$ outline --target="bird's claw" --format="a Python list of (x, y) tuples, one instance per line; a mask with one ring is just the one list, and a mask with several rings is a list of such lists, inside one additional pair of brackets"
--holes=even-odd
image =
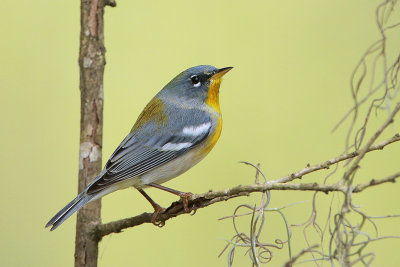
[(193, 194), (189, 192), (183, 192), (179, 195), (182, 201), (183, 205), (184, 211), (187, 213), (191, 212), (191, 209), (188, 207), (189, 203), (189, 199)]
[(151, 219), (151, 223), (155, 225), (155, 226), (162, 227), (165, 225), (165, 221), (160, 219), (160, 220), (157, 221), (157, 218), (159, 214), (165, 211), (166, 210), (159, 205), (157, 203), (154, 207), (154, 212)]

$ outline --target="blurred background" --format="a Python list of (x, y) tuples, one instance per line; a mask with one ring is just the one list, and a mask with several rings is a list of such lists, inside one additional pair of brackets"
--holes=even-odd
[[(254, 182), (254, 169), (237, 162), (243, 160), (258, 163), (269, 179), (275, 179), (305, 167), (307, 163), (316, 164), (343, 152), (348, 121), (332, 135), (330, 130), (352, 105), (349, 84), (350, 73), (366, 48), (380, 36), (375, 24), (375, 9), (379, 1), (275, 0), (227, 1), (117, 1), (117, 8), (106, 8), (105, 20), (106, 66), (104, 81), (104, 125), (103, 156), (104, 162), (129, 131), (143, 107), (163, 86), (184, 69), (205, 63), (218, 67), (235, 66), (221, 84), (220, 101), (224, 124), (221, 139), (209, 156), (190, 171), (165, 185), (179, 190), (201, 193)], [(76, 214), (53, 233), (44, 228), (44, 224), (77, 194), (80, 101), (78, 59), (79, 39), (79, 1), (21, 0), (3, 2), (0, 11), (0, 123), (0, 163), (2, 185), (0, 189), (0, 211), (1, 217), (0, 266), (73, 266)], [(163, 229), (146, 224), (104, 238), (100, 245), (99, 266), (227, 266), (227, 254), (217, 257), (234, 233), (231, 220), (216, 220), (232, 214), (236, 206), (242, 203), (254, 204), (259, 202), (259, 193), (253, 196), (216, 204), (206, 209), (199, 210), (195, 216), (184, 215), (167, 222)], [(153, 210), (143, 197), (132, 188), (109, 195), (103, 199), (102, 217), (104, 223)], [(398, 185), (387, 184), (371, 189), (356, 198), (358, 204), (373, 215), (400, 213)], [(380, 152), (371, 153), (363, 163), (358, 182), (387, 176), (398, 170), (400, 144), (395, 144)], [(376, 253), (375, 266), (395, 266), (400, 257), (396, 252), (400, 247), (400, 240), (387, 240), (372, 244), (368, 250)], [(310, 200), (312, 192), (273, 192), (270, 208)], [(279, 215), (271, 214), (264, 229), (263, 239), (272, 243), (277, 238), (285, 239), (285, 230)], [(307, 220), (311, 206), (308, 201), (285, 209), (285, 214), (292, 225)], [(380, 235), (399, 233), (399, 219), (379, 221)], [(165, 207), (178, 198), (158, 190), (147, 190), (154, 199)], [(292, 244), (294, 254), (306, 246), (302, 232), (294, 230)], [(271, 266), (279, 266), (287, 260), (287, 247), (275, 251)], [(250, 262), (244, 250), (236, 254), (235, 266), (249, 266)], [(313, 176), (307, 176), (308, 181), (321, 181), (328, 172), (322, 172)], [(324, 195), (319, 203), (330, 203), (331, 197)], [(382, 137), (391, 137), (397, 129), (390, 129)], [(400, 34), (392, 41), (400, 45)], [(248, 231), (244, 222), (242, 231)]]

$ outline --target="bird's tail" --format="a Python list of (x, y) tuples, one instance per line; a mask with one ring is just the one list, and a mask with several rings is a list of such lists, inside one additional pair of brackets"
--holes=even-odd
[(73, 214), (86, 204), (93, 199), (94, 195), (87, 195), (86, 190), (81, 193), (61, 210), (47, 223), (45, 227), (48, 228), (46, 227), (52, 226), (50, 230), (50, 231), (54, 230)]

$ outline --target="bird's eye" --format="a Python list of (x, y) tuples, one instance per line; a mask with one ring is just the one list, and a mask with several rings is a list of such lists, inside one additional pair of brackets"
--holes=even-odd
[(192, 75), (190, 78), (192, 82), (195, 87), (199, 87), (201, 83), (200, 84), (200, 80), (198, 76), (196, 75)]

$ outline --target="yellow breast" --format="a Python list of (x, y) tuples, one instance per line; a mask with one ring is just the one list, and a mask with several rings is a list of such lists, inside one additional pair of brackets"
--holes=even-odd
[(221, 134), (222, 130), (222, 119), (220, 116), (217, 121), (215, 129), (212, 134), (208, 137), (203, 146), (198, 150), (198, 154), (200, 154), (204, 156), (208, 154), (210, 152), (217, 142)]

